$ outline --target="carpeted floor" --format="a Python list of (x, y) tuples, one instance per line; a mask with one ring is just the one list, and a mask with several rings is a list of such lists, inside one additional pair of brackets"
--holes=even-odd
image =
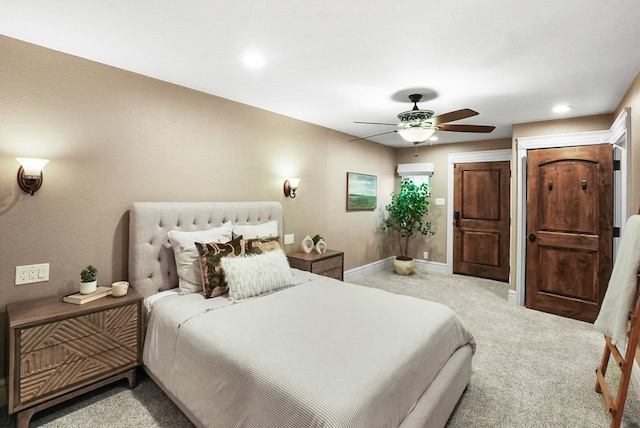
[[(448, 423), (447, 427), (608, 427), (610, 422), (599, 394), (594, 393), (595, 373), (604, 345), (603, 337), (590, 324), (531, 310), (506, 302), (508, 285), (504, 283), (462, 276), (420, 271), (406, 278), (386, 270), (352, 281), (359, 284), (443, 303), (456, 311), (476, 337), (478, 348), (474, 358), (471, 382)], [(191, 423), (148, 377), (142, 375), (138, 387), (130, 391), (123, 381), (38, 413), (33, 417), (30, 427), (83, 427), (98, 426), (121, 427), (192, 427)], [(630, 389), (623, 420), (622, 427), (640, 427), (640, 403), (634, 390)], [(5, 407), (0, 410), (0, 427), (14, 426), (16, 420), (8, 415)], [(618, 374), (618, 370), (610, 369), (609, 374)]]

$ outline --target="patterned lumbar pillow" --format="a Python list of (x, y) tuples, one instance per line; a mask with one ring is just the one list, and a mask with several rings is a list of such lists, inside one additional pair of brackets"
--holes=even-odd
[(272, 292), (290, 286), (292, 282), (292, 273), (285, 254), (282, 250), (276, 250), (254, 255), (248, 255), (243, 257), (227, 258), (222, 259), (220, 263), (225, 273), (225, 278), (229, 288), (229, 299), (234, 300), (240, 300)]
[(224, 243), (195, 243), (199, 256), (203, 286), (203, 293), (206, 298), (215, 297), (227, 292), (228, 288), (224, 278), (224, 272), (220, 261), (226, 258), (244, 255), (244, 249), (242, 246), (242, 235), (228, 242)]
[(248, 224), (244, 225), (232, 224), (233, 237), (241, 235), (245, 237), (250, 239), (264, 237), (278, 237), (278, 224), (275, 220), (264, 223), (258, 224)]
[(243, 246), (246, 254), (261, 254), (269, 251), (278, 250), (282, 250), (281, 246), (279, 242), (279, 237), (262, 237), (264, 238), (246, 239), (243, 240)]

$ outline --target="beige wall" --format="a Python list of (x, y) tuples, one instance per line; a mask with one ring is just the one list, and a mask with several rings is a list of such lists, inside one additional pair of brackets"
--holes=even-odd
[[(128, 207), (135, 201), (210, 201), (275, 200), (283, 204), (285, 233), (295, 233), (295, 245), (287, 246), (287, 251), (297, 250), (304, 235), (322, 234), (330, 248), (344, 250), (346, 270), (388, 257), (378, 238), (379, 211), (346, 212), (346, 171), (377, 175), (380, 208), (387, 203), (394, 184), (395, 150), (369, 141), (350, 142), (347, 135), (251, 107), (0, 36), (0, 232), (0, 315), (4, 322), (5, 305), (10, 302), (76, 291), (80, 270), (89, 263), (96, 265), (100, 284), (127, 278)], [(33, 197), (23, 192), (16, 183), (17, 156), (49, 158), (42, 187)], [(14, 286), (15, 265), (50, 263), (50, 282)], [(297, 198), (284, 198), (282, 190), (284, 177), (301, 177)], [(4, 366), (4, 351), (0, 357), (0, 367)]]
[[(416, 148), (397, 149), (397, 163), (418, 163), (427, 162), (434, 163), (435, 167), (434, 174), (431, 178), (431, 204), (429, 217), (433, 224), (436, 234), (430, 238), (419, 235), (412, 238), (409, 249), (409, 256), (422, 260), (424, 251), (429, 252), (429, 261), (441, 263), (446, 263), (447, 249), (447, 228), (448, 222), (446, 217), (448, 205), (454, 201), (448, 201), (448, 154), (476, 151), (511, 149), (511, 139), (499, 139), (455, 144), (429, 145), (419, 146), (417, 152), (419, 156), (415, 156)], [(445, 198), (445, 206), (440, 206), (435, 205), (435, 198)], [(397, 178), (397, 183), (401, 179)]]

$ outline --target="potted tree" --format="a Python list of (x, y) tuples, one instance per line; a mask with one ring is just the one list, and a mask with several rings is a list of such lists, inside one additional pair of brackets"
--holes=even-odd
[(385, 207), (388, 212), (388, 217), (383, 220), (381, 226), (383, 230), (391, 229), (397, 232), (400, 251), (400, 255), (394, 259), (394, 268), (397, 273), (407, 275), (413, 273), (415, 266), (415, 260), (408, 256), (409, 239), (417, 232), (425, 236), (434, 235), (432, 224), (424, 219), (429, 212), (430, 204), (430, 195), (429, 186), (425, 183), (417, 185), (407, 178), (403, 178), (400, 184), (400, 192), (391, 194), (392, 198), (391, 203)]
[(89, 265), (81, 271), (80, 278), (81, 276), (80, 293), (83, 294), (90, 294), (96, 291), (97, 287), (97, 269), (91, 265)]

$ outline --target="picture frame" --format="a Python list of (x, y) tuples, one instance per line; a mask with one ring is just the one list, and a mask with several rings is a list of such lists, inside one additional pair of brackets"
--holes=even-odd
[(347, 183), (346, 206), (346, 211), (353, 211), (374, 210), (377, 206), (377, 176), (373, 175), (363, 174), (351, 172), (347, 172)]

